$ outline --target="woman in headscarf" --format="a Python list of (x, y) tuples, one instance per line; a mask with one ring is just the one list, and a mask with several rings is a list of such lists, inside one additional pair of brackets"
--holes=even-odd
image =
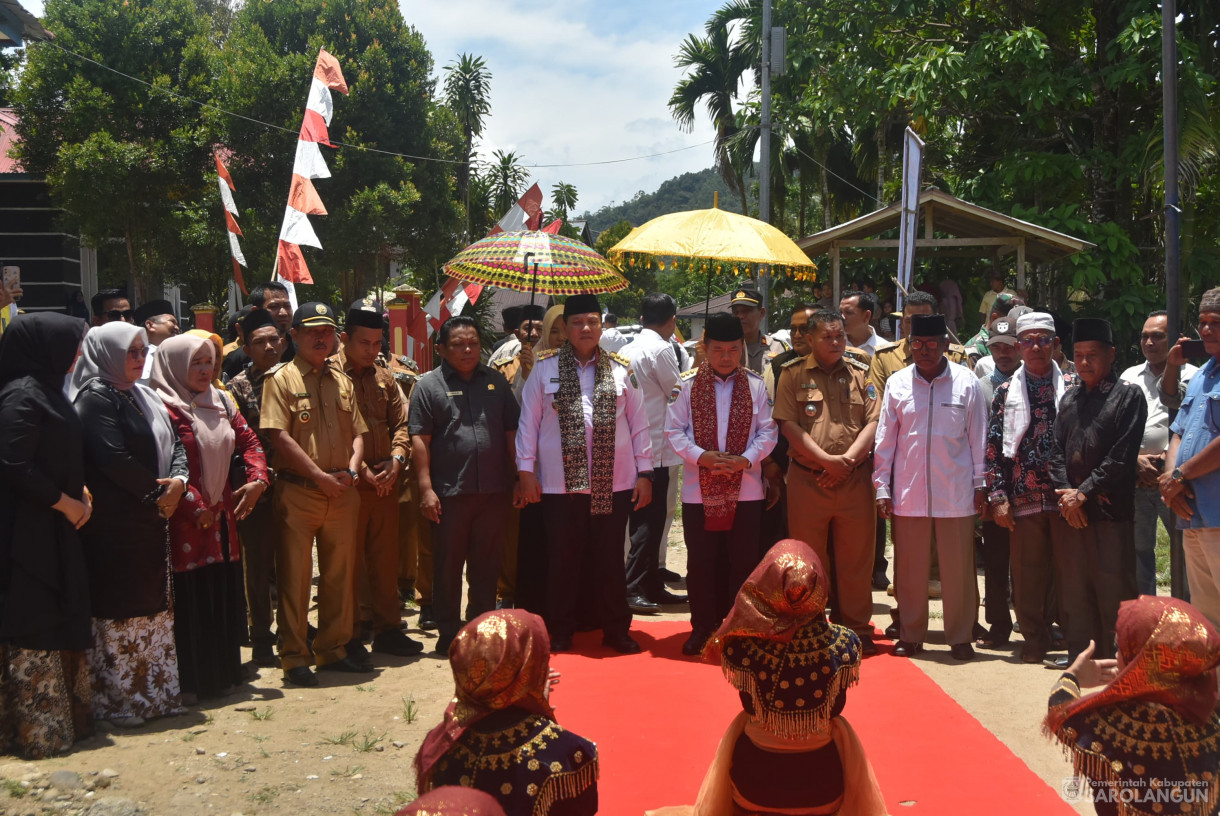
[(596, 745), (558, 726), (549, 699), (550, 689), (559, 676), (549, 670), (549, 638), (543, 619), (522, 610), (510, 609), (484, 613), (460, 630), (448, 653), (455, 680), (455, 695), (440, 724), (428, 733), (415, 759), (418, 791), (422, 794), (444, 785), (461, 785), (487, 792), (496, 798), (509, 816), (587, 816), (598, 812)]
[(740, 693), (743, 710), (730, 724), (703, 782), (694, 807), (666, 808), (651, 813), (661, 815), (731, 816), (739, 813), (760, 814), (879, 816), (887, 811), (865, 752), (849, 723), (841, 716), (848, 688), (858, 680), (861, 645), (852, 630), (826, 622), (827, 578), (818, 557), (806, 543), (789, 538), (774, 545), (743, 585), (730, 612), (705, 648), (705, 657), (720, 660), (725, 677)]
[(398, 811), (394, 816), (505, 816), (504, 810), (492, 796), (481, 791), (461, 786), (444, 786), (433, 790), (417, 798), (410, 804)]
[(228, 392), (223, 379), (223, 372), (224, 344), (222, 339), (218, 334), (200, 329), (190, 329), (185, 334), (206, 339), (212, 343), (216, 351), (212, 384), (220, 390)]
[(185, 452), (161, 400), (148, 387), (139, 384), (148, 350), (146, 329), (124, 322), (111, 322), (87, 333), (69, 390), (82, 423), (90, 430), (84, 441), (86, 479), (95, 489), (93, 522), (80, 531), (89, 565), (93, 644), (90, 654), (94, 716), (122, 727), (135, 727), (149, 718), (176, 712), (181, 706), (171, 604), (167, 523), (184, 492), (188, 474)]
[(91, 642), (87, 565), (78, 530), (89, 520), (92, 508), (84, 477), (82, 424), (63, 393), (64, 377), (72, 370), (87, 325), (81, 319), (56, 314), (18, 315), (0, 339), (0, 500), (0, 751), (12, 751), (33, 760), (68, 751), (75, 741), (92, 735), (91, 697), (86, 652)]
[[(1120, 604), (1117, 622), (1117, 660), (1092, 660), (1095, 645), (1091, 642), (1061, 677), (1051, 693), (1044, 729), (1068, 752), (1076, 773), (1087, 778), (1092, 788), (1095, 812), (1102, 815), (1141, 816), (1145, 814), (1215, 814), (1220, 811), (1220, 714), (1217, 710), (1217, 671), (1220, 664), (1220, 633), (1196, 608), (1186, 602), (1166, 597), (1143, 596)], [(1082, 696), (1081, 688), (1104, 685), (1099, 691)]]
[[(189, 480), (185, 495), (170, 520), (176, 637), (183, 702), (228, 695), (243, 680), (240, 647), (246, 633), (243, 575), (235, 521), (247, 516), (268, 484), (266, 458), (255, 435), (228, 396), (213, 386), (216, 351), (213, 341), (189, 333), (170, 338), (159, 345), (150, 381), (168, 409), (171, 421), (185, 448), (189, 467)], [(245, 470), (246, 483), (234, 491), (228, 482), (234, 451), (240, 456)]]

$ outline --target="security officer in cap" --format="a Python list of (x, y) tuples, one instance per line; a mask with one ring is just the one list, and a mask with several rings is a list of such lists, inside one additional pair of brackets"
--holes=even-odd
[[(360, 513), (360, 498), (356, 486), (364, 459), (364, 435), (369, 429), (360, 411), (351, 379), (329, 357), (335, 349), (337, 325), (333, 309), (324, 303), (312, 302), (301, 305), (293, 315), (291, 332), (298, 351), (292, 361), (273, 368), (265, 382), (260, 426), (272, 439), (277, 480), (274, 509), (283, 529), (275, 563), (279, 601), (277, 619), (285, 681), (297, 686), (317, 686), (318, 680), (309, 665), (316, 662), (320, 670), (371, 672), (368, 656), (349, 657), (346, 646), (352, 636), (354, 611), (353, 583), (354, 537)], [(311, 653), (307, 633), (313, 563), (312, 548), (316, 538), (320, 571), (318, 629)]]
[(858, 634), (865, 654), (877, 652), (873, 642), (871, 580), (874, 556), (874, 493), (871, 481), (871, 453), (879, 415), (878, 391), (868, 378), (868, 366), (845, 354), (847, 340), (840, 313), (820, 308), (811, 313), (802, 328), (810, 354), (786, 362), (777, 387), (773, 415), (788, 443), (788, 526), (791, 537), (807, 542), (826, 565), (832, 536), (834, 543), (834, 597), (843, 624)]
[(367, 298), (353, 302), (347, 314), (340, 349), (330, 360), (352, 379), (359, 409), (370, 430), (364, 436), (364, 462), (359, 471), (360, 514), (356, 534), (353, 567), (353, 588), (357, 618), (348, 647), (349, 654), (363, 652), (362, 637), (365, 622), (371, 625), (373, 651), (408, 657), (422, 652), (424, 646), (403, 634), (397, 583), (399, 544), (398, 483), (407, 467), (410, 448), (405, 401), (391, 372), (380, 356), (383, 324), (381, 307)]
[(761, 322), (766, 313), (759, 291), (749, 285), (736, 289), (730, 303), (730, 312), (741, 321), (745, 337), (746, 367), (761, 375), (770, 359), (787, 350), (789, 346), (777, 340), (773, 341), (761, 332)]

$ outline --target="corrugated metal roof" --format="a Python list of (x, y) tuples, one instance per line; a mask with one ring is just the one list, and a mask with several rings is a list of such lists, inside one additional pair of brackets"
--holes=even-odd
[(15, 0), (0, 0), (0, 47), (21, 47), (25, 42), (50, 40), (55, 37), (42, 26), (38, 19)]

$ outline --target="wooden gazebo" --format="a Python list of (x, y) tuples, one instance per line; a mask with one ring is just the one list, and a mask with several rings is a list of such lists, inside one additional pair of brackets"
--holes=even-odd
[[(1056, 261), (1095, 246), (1086, 241), (969, 203), (934, 188), (928, 188), (920, 194), (918, 207), (921, 224), (916, 244), (916, 260), (930, 251), (941, 257), (989, 258), (997, 269), (1008, 255), (1014, 257), (1017, 288), (1025, 288), (1026, 262), (1041, 263)], [(798, 246), (812, 259), (828, 254), (836, 303), (840, 292), (840, 258), (898, 258), (898, 238), (879, 238), (875, 236), (898, 229), (902, 210), (900, 201), (886, 207), (797, 241)], [(951, 237), (935, 237), (938, 233)]]

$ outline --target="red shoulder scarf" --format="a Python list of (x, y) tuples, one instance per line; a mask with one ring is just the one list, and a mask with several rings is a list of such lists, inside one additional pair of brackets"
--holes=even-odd
[[(705, 529), (709, 531), (726, 531), (732, 528), (743, 475), (739, 470), (730, 476), (716, 475), (706, 468), (699, 468), (699, 475), (705, 518)], [(702, 449), (715, 451), (721, 450), (718, 438), (718, 424), (715, 387), (716, 374), (706, 361), (700, 365), (691, 389), (691, 412), (695, 443)], [(737, 455), (743, 454), (748, 444), (753, 412), (750, 384), (745, 369), (740, 367), (730, 377), (733, 387), (724, 452)]]

